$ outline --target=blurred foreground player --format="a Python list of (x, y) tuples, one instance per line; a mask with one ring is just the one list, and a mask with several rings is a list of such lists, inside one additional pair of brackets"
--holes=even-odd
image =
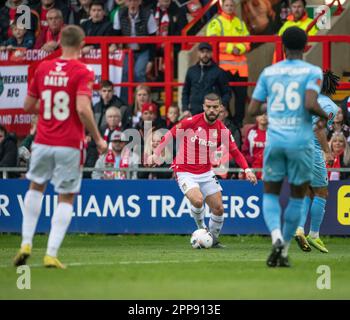
[(218, 119), (222, 106), (220, 97), (213, 92), (205, 96), (203, 106), (204, 112), (183, 120), (166, 133), (153, 156), (153, 161), (157, 163), (164, 147), (174, 138), (178, 139), (179, 146), (179, 150), (173, 163), (172, 167), (176, 174), (176, 179), (181, 190), (191, 202), (191, 215), (194, 218), (198, 228), (207, 228), (204, 221), (205, 212), (204, 201), (208, 204), (212, 212), (209, 223), (209, 230), (212, 234), (214, 239), (213, 246), (218, 248), (223, 247), (218, 240), (224, 221), (224, 210), (222, 200), (222, 189), (212, 169), (213, 156), (217, 153), (220, 146), (230, 154), (241, 168), (245, 170), (247, 180), (255, 184), (257, 180), (255, 175), (249, 168), (246, 160), (239, 150), (229, 129)]
[(21, 248), (14, 260), (14, 266), (24, 265), (31, 253), (32, 242), (42, 206), (43, 195), (48, 181), (52, 182), (55, 191), (59, 194), (58, 205), (53, 214), (52, 218), (47, 250), (44, 260), (44, 267), (66, 268), (57, 258), (57, 254), (71, 220), (75, 193), (80, 192), (83, 158), (84, 125), (91, 134), (100, 152), (106, 151), (107, 145), (101, 136), (94, 121), (91, 105), (92, 87), (94, 79), (94, 73), (88, 69), (86, 65), (78, 61), (80, 50), (83, 45), (84, 33), (80, 27), (74, 26), (67, 26), (62, 31), (61, 39), (62, 51), (62, 57), (41, 63), (36, 71), (33, 79), (30, 84), (24, 107), (25, 111), (39, 114), (37, 133), (32, 148), (32, 153), (29, 171), (26, 176), (31, 181), (29, 189), (25, 196), (22, 229), (22, 241)]
[[(305, 200), (301, 218), (296, 234), (295, 238), (299, 246), (303, 251), (307, 252), (311, 251), (311, 245), (323, 253), (328, 253), (328, 250), (319, 236), (320, 227), (324, 216), (327, 196), (328, 196), (328, 179), (325, 159), (331, 165), (334, 159), (328, 144), (326, 130), (323, 128), (318, 128), (316, 125), (318, 117), (313, 116), (314, 129), (315, 135), (314, 141), (315, 145), (314, 158), (314, 162), (312, 170), (312, 178), (308, 192)], [(337, 105), (328, 97), (335, 94), (339, 79), (340, 78), (330, 71), (326, 71), (323, 75), (323, 81), (321, 93), (317, 99), (321, 107), (328, 115), (327, 127), (332, 126), (335, 117), (339, 109)], [(305, 237), (304, 228), (309, 210), (311, 218), (310, 231), (307, 237)]]
[[(328, 116), (320, 107), (317, 100), (321, 87), (323, 75), (321, 69), (302, 60), (303, 53), (307, 40), (306, 32), (296, 27), (290, 27), (283, 33), (282, 40), (287, 59), (264, 69), (258, 80), (248, 112), (252, 115), (262, 114), (261, 105), (267, 100), (268, 125), (266, 144), (264, 152), (263, 178), (264, 184), (263, 211), (265, 222), (272, 236), (272, 251), (267, 260), (267, 266), (272, 267), (278, 266), (289, 267), (288, 252), (290, 242), (294, 235), (299, 223), (303, 208), (304, 198), (312, 177), (312, 171), (314, 147), (312, 119), (311, 113), (327, 120)], [(281, 207), (279, 203), (279, 197), (283, 181), (287, 176), (291, 190), (291, 194), (284, 216), (283, 237), (281, 230)]]

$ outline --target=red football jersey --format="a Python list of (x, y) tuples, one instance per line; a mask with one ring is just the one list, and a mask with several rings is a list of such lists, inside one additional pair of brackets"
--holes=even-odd
[(54, 146), (61, 146), (82, 149), (83, 142), (85, 135), (83, 126), (76, 110), (76, 100), (78, 95), (88, 95), (91, 99), (94, 79), (94, 73), (84, 64), (77, 60), (66, 60), (58, 58), (53, 60), (45, 61), (41, 63), (35, 73), (28, 90), (28, 95), (40, 100), (39, 116), (35, 141), (36, 143)]
[(248, 166), (244, 158), (240, 152), (229, 129), (218, 119), (211, 126), (205, 119), (205, 114), (201, 113), (189, 118), (183, 120), (175, 126), (164, 136), (161, 144), (154, 153), (159, 156), (164, 145), (167, 144), (172, 137), (176, 137), (176, 139), (180, 139), (179, 149), (175, 158), (172, 166), (175, 172), (189, 172), (195, 174), (201, 174), (212, 170), (212, 163), (215, 157), (215, 152), (221, 152), (217, 149), (222, 145), (225, 145), (227, 150), (232, 154), (242, 168), (246, 169)]

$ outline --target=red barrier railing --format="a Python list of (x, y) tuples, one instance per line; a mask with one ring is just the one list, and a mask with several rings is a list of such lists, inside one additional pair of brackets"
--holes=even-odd
[[(234, 37), (217, 37), (195, 36), (143, 37), (86, 37), (85, 42), (88, 44), (100, 44), (102, 55), (102, 80), (107, 80), (109, 77), (108, 45), (112, 43), (125, 44), (135, 43), (154, 44), (163, 44), (164, 50), (165, 77), (164, 82), (146, 82), (145, 85), (152, 87), (165, 87), (165, 107), (171, 106), (173, 100), (172, 93), (172, 88), (184, 85), (173, 80), (173, 48), (174, 44), (210, 42), (217, 51), (220, 42), (239, 42), (262, 43), (275, 43), (276, 49), (277, 61), (282, 60), (282, 44), (280, 36), (256, 36)], [(310, 36), (308, 40), (312, 43), (322, 43), (322, 69), (331, 69), (331, 43), (337, 43), (344, 42), (350, 44), (350, 35), (323, 35), (321, 36)], [(132, 103), (133, 97), (133, 88), (140, 84), (132, 81), (133, 72), (129, 72), (128, 82), (117, 84), (114, 86), (129, 87), (129, 103)], [(241, 86), (254, 86), (256, 82), (231, 82), (230, 85)], [(350, 83), (342, 82), (338, 89), (350, 89)], [(129, 71), (134, 70), (129, 67)]]

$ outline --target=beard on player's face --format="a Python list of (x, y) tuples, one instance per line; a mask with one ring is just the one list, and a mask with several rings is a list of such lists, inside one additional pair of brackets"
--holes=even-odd
[(213, 122), (217, 120), (219, 116), (219, 113), (216, 113), (212, 111), (208, 110), (205, 112), (205, 116), (206, 118), (209, 122)]

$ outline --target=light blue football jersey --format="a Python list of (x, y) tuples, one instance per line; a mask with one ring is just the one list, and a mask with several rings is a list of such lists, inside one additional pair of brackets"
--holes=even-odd
[(323, 78), (322, 70), (318, 67), (306, 62), (302, 60), (285, 60), (281, 62), (265, 68), (259, 78), (253, 94), (253, 99), (264, 102), (267, 101), (268, 126), (267, 135), (267, 144), (272, 144), (276, 147), (293, 148), (313, 142), (314, 136), (313, 132), (312, 117), (304, 105), (306, 90), (313, 90), (320, 94), (321, 85)]
[[(338, 107), (330, 98), (322, 94), (320, 94), (318, 98), (318, 104), (319, 102), (321, 108), (328, 114), (327, 129), (329, 129), (332, 125), (334, 121), (334, 119), (337, 113), (339, 108)], [(314, 140), (315, 142), (315, 151), (323, 153), (322, 152), (322, 148), (316, 136)], [(312, 118), (313, 126), (315, 126), (320, 117), (313, 115)]]

